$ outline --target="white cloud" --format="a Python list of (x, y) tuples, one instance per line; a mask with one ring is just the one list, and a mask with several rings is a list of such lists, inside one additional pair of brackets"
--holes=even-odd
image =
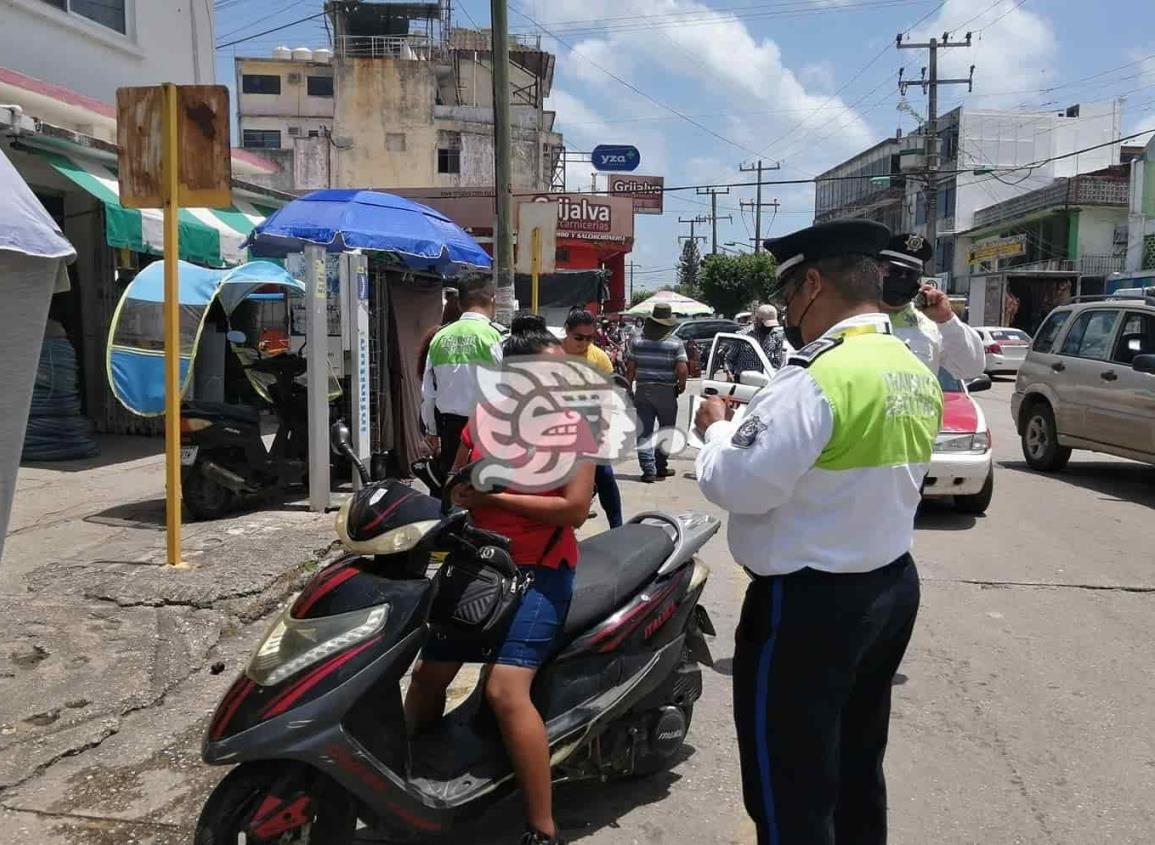
[[(932, 37), (941, 39), (943, 32), (952, 32), (951, 41), (961, 41), (969, 29), (973, 34), (971, 48), (950, 48), (939, 51), (939, 75), (948, 78), (967, 78), (971, 64), (975, 66), (975, 93), (966, 98), (967, 104), (975, 108), (1012, 109), (1033, 104), (1039, 100), (1038, 90), (1051, 84), (1058, 42), (1048, 19), (1024, 7), (1015, 0), (1004, 0), (977, 15), (975, 0), (948, 0), (936, 17), (914, 31), (908, 40), (922, 43)], [(907, 51), (914, 74), (926, 63), (925, 52)], [(949, 89), (940, 90), (940, 99), (955, 100)], [(958, 93), (966, 92), (966, 87), (959, 87)]]
[[(787, 155), (797, 158), (797, 166), (814, 168), (814, 151), (806, 146), (801, 133), (819, 134), (833, 130), (822, 151), (825, 160), (849, 154), (871, 143), (873, 134), (863, 119), (841, 100), (814, 92), (816, 68), (809, 68), (810, 85), (786, 65), (774, 40), (755, 38), (742, 20), (724, 11), (715, 10), (697, 0), (551, 0), (537, 19), (576, 48), (565, 59), (566, 71), (606, 92), (605, 101), (616, 104), (618, 114), (654, 111), (654, 105), (604, 76), (593, 63), (633, 82), (644, 74), (651, 81), (655, 70), (668, 77), (662, 91), (670, 92), (670, 81), (683, 84), (678, 95), (659, 97), (684, 113), (695, 111), (686, 103), (707, 98), (719, 110), (750, 112), (760, 110), (773, 113), (733, 115), (726, 120), (704, 119), (698, 121), (734, 143), (728, 143), (692, 127), (684, 137), (692, 138), (696, 150), (704, 143), (735, 161), (762, 154), (771, 159)], [(614, 29), (611, 24), (632, 18), (641, 23), (670, 14), (693, 15), (692, 25)], [(583, 40), (564, 33), (576, 21), (593, 21), (594, 33)], [(672, 149), (674, 156), (688, 155), (689, 150)], [(651, 88), (652, 82), (638, 84), (644, 91)], [(567, 49), (555, 43), (554, 48), (564, 55)], [(611, 26), (597, 25), (603, 19)]]

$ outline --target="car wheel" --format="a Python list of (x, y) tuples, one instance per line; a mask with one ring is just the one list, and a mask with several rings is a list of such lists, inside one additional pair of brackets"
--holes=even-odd
[(1044, 402), (1037, 402), (1028, 411), (1021, 438), (1023, 454), (1029, 466), (1033, 469), (1048, 472), (1061, 470), (1068, 462), (1071, 456), (1072, 449), (1059, 445), (1054, 415), (1049, 405)]
[(977, 515), (985, 514), (991, 502), (993, 494), (993, 468), (980, 491), (976, 494), (955, 496), (955, 503), (956, 509), (963, 513)]

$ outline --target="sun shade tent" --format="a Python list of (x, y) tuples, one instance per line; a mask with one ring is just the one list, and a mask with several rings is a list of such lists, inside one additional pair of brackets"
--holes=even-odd
[(52, 294), (68, 289), (67, 265), (76, 257), (75, 249), (0, 149), (0, 291), (4, 296), (4, 310), (0, 314), (0, 393), (4, 400), (0, 404), (0, 555), (3, 548), (37, 370), (37, 364)]
[(625, 316), (636, 317), (640, 316), (647, 317), (652, 314), (654, 306), (658, 304), (666, 304), (670, 305), (673, 315), (680, 317), (687, 317), (704, 316), (713, 314), (712, 308), (691, 298), (672, 291), (658, 291), (655, 295), (641, 302), (624, 312)]
[(290, 202), (254, 228), (246, 243), (253, 255), (277, 257), (302, 250), (305, 244), (319, 244), (331, 252), (358, 250), (376, 251), (394, 255), (400, 269), (450, 276), (470, 269), (489, 270), (493, 261), (472, 236), (440, 212), (408, 199), (377, 191), (342, 189), (316, 191)]
[[(111, 388), (118, 401), (129, 411), (142, 416), (158, 416), (164, 413), (165, 402), (163, 301), (164, 297), (163, 261), (157, 261), (141, 271), (124, 292), (113, 318), (107, 348), (108, 377)], [(241, 301), (270, 285), (290, 293), (304, 294), (305, 286), (281, 267), (269, 261), (254, 261), (229, 270), (208, 269), (181, 261), (178, 265), (180, 296), (180, 380), (182, 397), (187, 390), (192, 376), (191, 363), (195, 356), (205, 319), (214, 300), (219, 299), (227, 315), (231, 313)]]

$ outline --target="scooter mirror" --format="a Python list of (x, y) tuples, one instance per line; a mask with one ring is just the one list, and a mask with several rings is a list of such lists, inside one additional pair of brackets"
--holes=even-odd
[(247, 337), (244, 332), (237, 330), (230, 330), (226, 335), (226, 339), (231, 343), (237, 345), (242, 345), (246, 343)]
[(352, 449), (351, 433), (350, 430), (343, 420), (338, 420), (332, 424), (330, 431), (331, 450), (336, 454), (345, 454)]

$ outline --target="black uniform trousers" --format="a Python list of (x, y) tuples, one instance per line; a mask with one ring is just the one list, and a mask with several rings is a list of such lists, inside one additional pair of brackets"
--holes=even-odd
[(737, 630), (733, 672), (734, 711), (739, 744), (745, 806), (758, 830), (758, 845), (882, 845), (886, 840), (886, 794), (883, 767), (891, 705), (891, 684), (911, 636), (919, 603), (919, 580), (913, 559), (908, 555), (868, 573), (834, 574), (806, 569), (787, 575), (755, 578), (748, 588)]
[(468, 417), (435, 411), (435, 418), (437, 426), (437, 432), (440, 442), (440, 450), (436, 458), (436, 468), (442, 484), (446, 483), (449, 479), (461, 442), (462, 433), (468, 423)]

